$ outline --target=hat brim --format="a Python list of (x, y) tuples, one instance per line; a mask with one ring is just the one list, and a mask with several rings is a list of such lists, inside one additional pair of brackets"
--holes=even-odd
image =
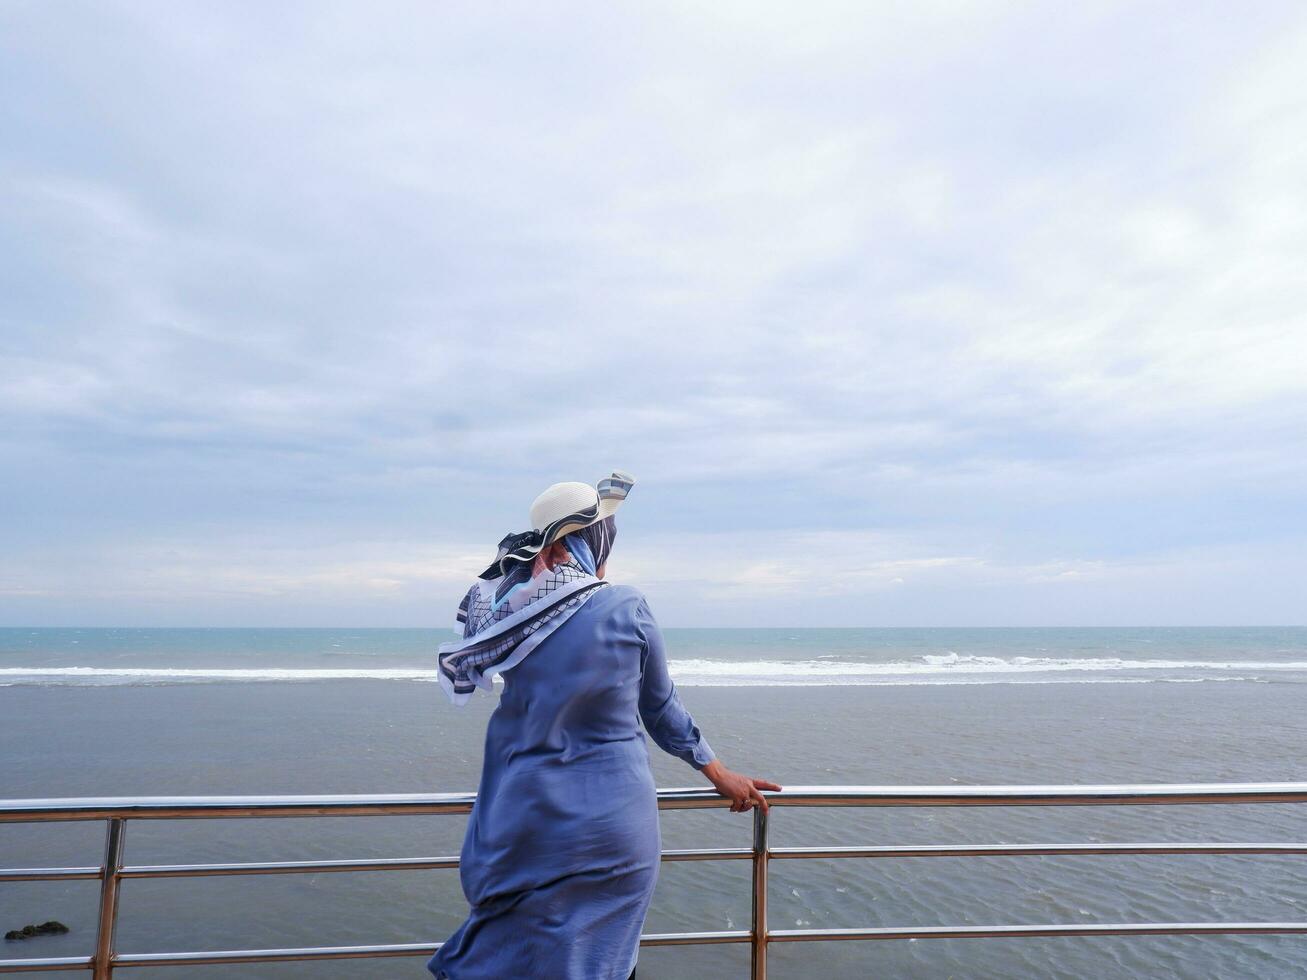
[(536, 551), (541, 550), (568, 534), (599, 522), (616, 513), (634, 485), (634, 478), (628, 474), (620, 471), (614, 471), (611, 476), (600, 481), (596, 487), (598, 502), (597, 507), (569, 515), (543, 529), (543, 539)]
[[(538, 540), (514, 542), (507, 552), (499, 557), (481, 574), (481, 578), (493, 578), (505, 573), (508, 561), (531, 562), (540, 552), (566, 535), (599, 522), (616, 513), (626, 498), (634, 483), (634, 477), (619, 471), (614, 471), (610, 477), (600, 481), (597, 487), (598, 501), (595, 506), (563, 517), (541, 529)], [(515, 536), (510, 535), (501, 546)]]

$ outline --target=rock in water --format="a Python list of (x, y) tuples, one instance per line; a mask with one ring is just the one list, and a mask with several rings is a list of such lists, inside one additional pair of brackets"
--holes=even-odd
[(19, 941), (41, 935), (54, 934), (61, 934), (69, 932), (69, 927), (55, 920), (51, 920), (39, 925), (28, 925), (19, 930), (12, 930), (6, 933), (4, 937), (6, 941)]

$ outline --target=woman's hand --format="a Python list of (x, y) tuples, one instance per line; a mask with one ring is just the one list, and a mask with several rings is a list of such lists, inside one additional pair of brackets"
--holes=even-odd
[(719, 760), (715, 759), (700, 771), (713, 783), (719, 794), (732, 800), (730, 808), (731, 812), (745, 812), (757, 804), (766, 812), (770, 806), (760, 791), (767, 790), (779, 791), (783, 787), (770, 781), (748, 777), (728, 769)]

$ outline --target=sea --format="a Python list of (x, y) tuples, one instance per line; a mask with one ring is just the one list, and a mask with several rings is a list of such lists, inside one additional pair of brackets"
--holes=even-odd
[[(1307, 627), (1264, 628), (938, 629), (666, 629), (670, 668), (682, 699), (724, 763), (785, 785), (973, 785), (1307, 781)], [(435, 680), (435, 648), (452, 634), (443, 629), (0, 629), (0, 799), (158, 795), (409, 793), (475, 790), (486, 723), (498, 695), (481, 691), (463, 709), (451, 706)], [(1307, 922), (1307, 859), (1300, 856), (1080, 856), (783, 860), (772, 864), (770, 917), (773, 928), (1211, 921)], [(455, 870), (125, 881), (116, 946), (134, 952), (442, 941), (461, 923), (466, 909)], [(1307, 976), (1307, 936), (896, 940), (776, 944), (769, 955), (772, 978), (1271, 978)], [(772, 846), (1144, 842), (1307, 842), (1307, 803), (1162, 807), (774, 808)], [(125, 858), (132, 864), (421, 857), (458, 854), (464, 816), (138, 822), (129, 824)], [(749, 928), (750, 890), (748, 862), (665, 863), (645, 931), (664, 932)], [(96, 881), (0, 884), (0, 931), (58, 919), (69, 933), (0, 944), (0, 958), (87, 954), (95, 936)], [(0, 825), (0, 867), (94, 866), (103, 854), (103, 824)], [(427, 976), (421, 958), (147, 969), (150, 978), (416, 978)], [(639, 979), (747, 977), (748, 947), (724, 945), (643, 949)], [(664, 847), (742, 847), (750, 842), (751, 817), (722, 810), (664, 812)], [(650, 746), (655, 777), (661, 787), (707, 786), (699, 773)]]

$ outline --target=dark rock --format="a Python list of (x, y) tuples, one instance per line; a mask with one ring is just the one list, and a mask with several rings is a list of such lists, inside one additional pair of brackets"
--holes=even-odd
[(48, 934), (63, 934), (69, 932), (69, 927), (58, 921), (51, 920), (39, 925), (28, 925), (19, 930), (12, 930), (6, 933), (4, 937), (6, 941), (17, 941)]

